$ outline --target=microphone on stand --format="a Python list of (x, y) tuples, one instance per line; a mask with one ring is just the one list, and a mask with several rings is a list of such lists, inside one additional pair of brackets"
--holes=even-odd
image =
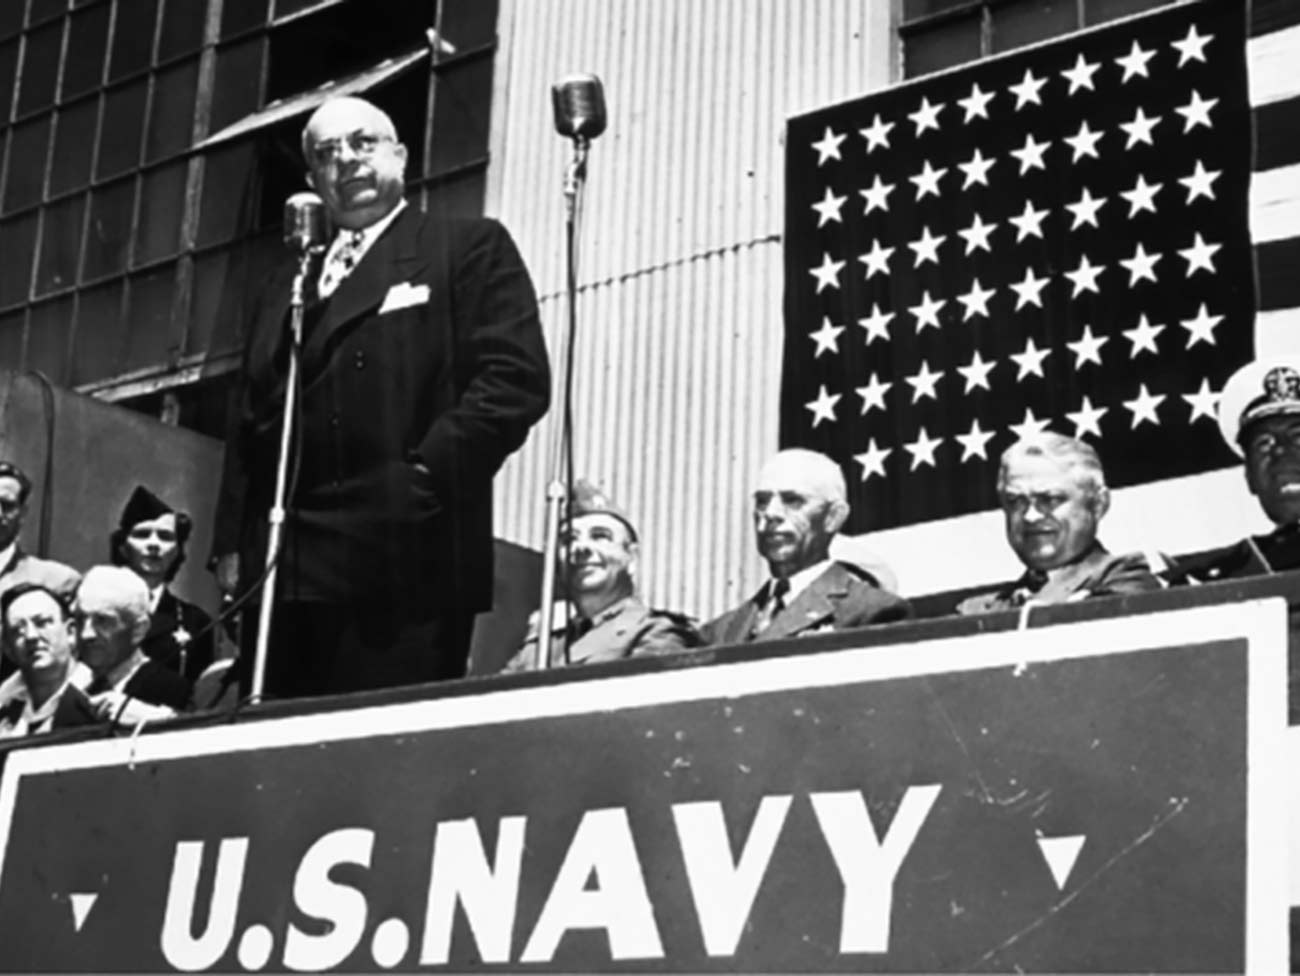
[(552, 86), (552, 96), (556, 131), (564, 137), (588, 141), (596, 138), (606, 130), (607, 118), (602, 82), (595, 74), (583, 73), (567, 76)]
[(286, 200), (284, 208), (284, 243), (300, 255), (320, 252), (325, 248), (328, 238), (328, 221), (323, 199), (312, 191), (302, 191), (292, 195)]

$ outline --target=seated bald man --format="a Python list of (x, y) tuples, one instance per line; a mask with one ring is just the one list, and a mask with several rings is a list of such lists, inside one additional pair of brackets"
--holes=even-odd
[(827, 456), (807, 449), (790, 449), (778, 453), (761, 468), (753, 493), (753, 519), (757, 548), (769, 566), (770, 578), (745, 602), (704, 625), (702, 632), (707, 644), (728, 644), (773, 640), (905, 619), (912, 614), (908, 601), (882, 587), (874, 575), (854, 564), (835, 560), (830, 556), (830, 545), (850, 514), (844, 475), (838, 465)]
[(1021, 577), (990, 592), (969, 597), (956, 606), (956, 613), (966, 615), (1012, 609), (1029, 603), (1047, 604), (1161, 589), (1142, 553), (1113, 555), (1096, 539), (1100, 522), (1110, 507), (1110, 496), (1099, 455), (1087, 442), (1047, 431), (1012, 444), (1002, 456), (998, 480), (998, 494), (1004, 514), (1007, 541), (1027, 570)]

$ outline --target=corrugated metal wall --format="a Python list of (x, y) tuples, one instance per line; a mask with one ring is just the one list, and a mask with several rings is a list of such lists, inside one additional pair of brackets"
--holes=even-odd
[[(504, 0), (488, 211), (502, 218), (515, 236), (535, 276), (553, 355), (565, 314), (562, 177), (571, 149), (552, 129), (549, 85), (575, 70), (596, 72), (604, 81), (611, 123), (592, 148), (580, 257), (579, 335), (574, 396), (576, 469), (608, 490), (642, 525), (643, 588), (652, 602), (709, 616), (737, 601), (764, 578), (750, 534), (747, 498), (750, 478), (776, 446), (782, 320), (783, 133), (786, 116), (883, 86), (890, 79), (890, 3), (842, 0)], [(541, 548), (550, 428), (557, 408), (497, 479), (497, 533), (515, 543)]]

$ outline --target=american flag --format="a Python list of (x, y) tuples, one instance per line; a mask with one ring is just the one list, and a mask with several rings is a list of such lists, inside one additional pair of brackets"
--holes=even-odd
[(1184, 4), (914, 82), (790, 120), (787, 133), (786, 292), (781, 441), (830, 453), (844, 466), (854, 509), (851, 532), (898, 526), (995, 507), (996, 461), (1014, 439), (1043, 428), (1083, 437), (1097, 445), (1115, 487), (1230, 466), (1237, 461), (1219, 439), (1215, 400), (1229, 374), (1254, 356), (1256, 290), (1249, 208), (1254, 144), (1246, 58), (1246, 14), (1238, 2)]

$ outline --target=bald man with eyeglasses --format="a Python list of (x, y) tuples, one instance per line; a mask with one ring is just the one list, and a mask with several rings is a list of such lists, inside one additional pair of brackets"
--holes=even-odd
[[(544, 413), (549, 403), (549, 371), (531, 279), (508, 233), (497, 221), (427, 215), (403, 199), (408, 153), (386, 113), (358, 98), (333, 98), (312, 114), (301, 136), (308, 184), (320, 195), (337, 231), (312, 281), (305, 312), (299, 433), (279, 571), (280, 585), (266, 673), (267, 695), (295, 697), (428, 682), (464, 675), (474, 616), (491, 606), (493, 576), (492, 481), (495, 473)], [(285, 382), (290, 286), (295, 268), (288, 262), (271, 279), (248, 332), (236, 429), (230, 438), (213, 548), (220, 583), (231, 594), (255, 584), (264, 564), (267, 510), (272, 496)]]

